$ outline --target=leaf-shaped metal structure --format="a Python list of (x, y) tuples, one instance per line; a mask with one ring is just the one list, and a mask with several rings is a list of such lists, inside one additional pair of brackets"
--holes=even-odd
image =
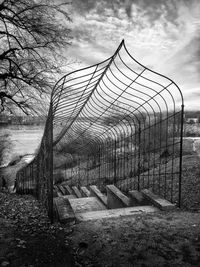
[[(55, 179), (57, 168), (67, 181), (71, 184), (78, 185), (98, 184), (103, 190), (106, 184), (113, 183), (125, 191), (132, 189), (152, 188), (155, 192), (174, 202), (180, 202), (181, 196), (181, 170), (183, 119), (183, 96), (178, 86), (170, 79), (145, 67), (133, 58), (122, 41), (113, 56), (98, 64), (69, 73), (59, 80), (52, 91), (50, 107), (43, 138), (39, 152), (31, 164), (18, 173), (18, 190), (32, 188), (39, 198), (43, 200), (51, 211), (52, 205), (52, 190)], [(53, 159), (58, 158), (62, 155), (66, 159), (63, 166), (58, 167)]]

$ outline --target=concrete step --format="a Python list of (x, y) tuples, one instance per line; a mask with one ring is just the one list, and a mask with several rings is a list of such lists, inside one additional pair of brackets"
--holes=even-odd
[(57, 190), (53, 189), (53, 197), (58, 197)]
[(64, 197), (62, 198), (69, 199), (74, 199), (78, 198), (74, 195), (65, 195), (61, 197)]
[(93, 185), (91, 186), (90, 187), (91, 196), (93, 196), (97, 198), (99, 199), (97, 200), (100, 200), (104, 206), (105, 205), (107, 208), (107, 197), (102, 193), (101, 192), (97, 187), (98, 186)]
[(80, 189), (83, 196), (86, 197), (90, 197), (90, 191), (85, 187), (81, 187)]
[(167, 200), (155, 194), (151, 191), (147, 189), (142, 190), (141, 192), (143, 195), (145, 199), (146, 199), (155, 206), (162, 210), (166, 211), (171, 210), (177, 209), (176, 205), (173, 204)]
[(69, 202), (74, 213), (76, 214), (81, 212), (82, 213), (90, 211), (99, 211), (104, 210), (107, 208), (95, 197), (87, 197), (83, 198), (69, 199)]
[(159, 210), (158, 208), (151, 206), (139, 206), (135, 207), (132, 207), (116, 209), (103, 210), (95, 211), (81, 212), (75, 213), (75, 218), (76, 216), (77, 221), (85, 221), (101, 219), (106, 218), (114, 218), (121, 217), (132, 216), (143, 213), (147, 213), (158, 212)]
[(54, 185), (54, 191), (56, 192), (57, 196), (58, 197), (62, 197), (63, 195), (60, 190), (59, 191), (58, 185)]
[(113, 209), (120, 208), (129, 207), (130, 205), (130, 199), (125, 195), (114, 185), (108, 185), (106, 186), (107, 194), (107, 206), (109, 209)]
[(130, 199), (130, 206), (138, 206), (147, 205), (151, 204), (144, 196), (142, 193), (136, 190), (132, 190), (128, 192), (128, 195)]
[(55, 210), (54, 214), (56, 214), (58, 219), (61, 223), (65, 223), (74, 222), (75, 220), (75, 215), (72, 209), (70, 203), (69, 205), (69, 200), (64, 197), (57, 197), (53, 199), (54, 203), (54, 206)]
[(65, 188), (61, 185), (57, 185), (58, 190), (60, 191), (62, 195), (66, 195), (66, 191)]
[(73, 195), (73, 192), (69, 185), (63, 185), (64, 189), (66, 190), (66, 194), (71, 195)]
[(72, 186), (73, 193), (78, 197), (76, 198), (82, 198), (82, 195), (80, 191), (76, 186)]

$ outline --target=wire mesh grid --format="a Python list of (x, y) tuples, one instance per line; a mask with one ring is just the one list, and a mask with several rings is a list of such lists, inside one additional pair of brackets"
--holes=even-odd
[[(59, 80), (52, 91), (49, 113), (44, 134), (39, 152), (32, 163), (18, 173), (18, 190), (30, 189), (26, 182), (31, 182), (34, 193), (47, 204), (48, 209), (52, 206), (53, 186), (58, 175), (62, 176), (66, 183), (79, 186), (95, 184), (104, 190), (106, 184), (114, 183), (123, 191), (134, 189), (152, 188), (154, 192), (180, 205), (181, 197), (181, 178), (183, 119), (183, 96), (178, 86), (170, 79), (143, 66), (131, 56), (126, 47), (123, 40), (113, 56), (102, 62), (93, 66), (76, 71), (66, 75)], [(64, 159), (58, 164), (61, 154)]]

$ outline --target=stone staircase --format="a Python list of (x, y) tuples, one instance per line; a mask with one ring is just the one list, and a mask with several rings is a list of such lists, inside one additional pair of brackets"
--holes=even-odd
[(153, 193), (149, 190), (145, 189), (140, 192), (136, 190), (129, 191), (127, 195), (123, 193), (114, 185), (106, 185), (106, 195), (101, 192), (96, 185), (91, 185), (88, 187), (82, 187), (70, 186), (64, 183), (58, 185), (54, 185), (54, 214), (57, 219), (62, 223), (69, 223), (79, 221), (84, 221), (105, 218), (111, 218), (123, 216), (132, 216), (132, 215), (144, 212), (156, 212), (160, 210), (172, 210), (177, 209), (175, 205)]

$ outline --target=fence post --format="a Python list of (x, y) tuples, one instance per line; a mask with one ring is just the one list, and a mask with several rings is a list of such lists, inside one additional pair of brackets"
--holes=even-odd
[(49, 152), (48, 150), (49, 156), (49, 186), (48, 193), (49, 197), (48, 201), (49, 211), (49, 216), (52, 224), (53, 222), (53, 187), (53, 116), (52, 103), (50, 103), (49, 123), (49, 129), (48, 127), (49, 135), (48, 146)]
[(141, 125), (139, 120), (139, 125), (138, 140), (138, 146), (139, 144), (138, 148), (139, 146), (138, 157), (138, 171), (137, 169), (138, 175), (138, 191), (140, 191), (140, 171), (141, 171), (140, 169), (141, 165), (140, 163), (141, 159), (140, 155), (141, 145)]
[(87, 184), (88, 186), (90, 182), (89, 179), (89, 155), (87, 155), (87, 164), (86, 168), (87, 172), (86, 177), (87, 175)]
[(100, 152), (101, 154), (100, 147), (99, 145), (98, 156), (98, 162), (99, 166), (98, 170), (99, 180), (98, 178), (99, 181), (99, 185), (101, 182), (101, 156)]
[(181, 108), (181, 126), (180, 141), (180, 155), (179, 170), (179, 193), (178, 206), (180, 209), (181, 205), (181, 200), (182, 194), (181, 196), (182, 184), (182, 155), (183, 149), (182, 151), (183, 141), (183, 132), (184, 116), (184, 105), (182, 105)]
[(117, 151), (116, 153), (117, 146), (117, 142), (115, 139), (114, 146), (114, 183), (116, 186), (117, 180), (117, 170), (116, 172), (117, 164)]

